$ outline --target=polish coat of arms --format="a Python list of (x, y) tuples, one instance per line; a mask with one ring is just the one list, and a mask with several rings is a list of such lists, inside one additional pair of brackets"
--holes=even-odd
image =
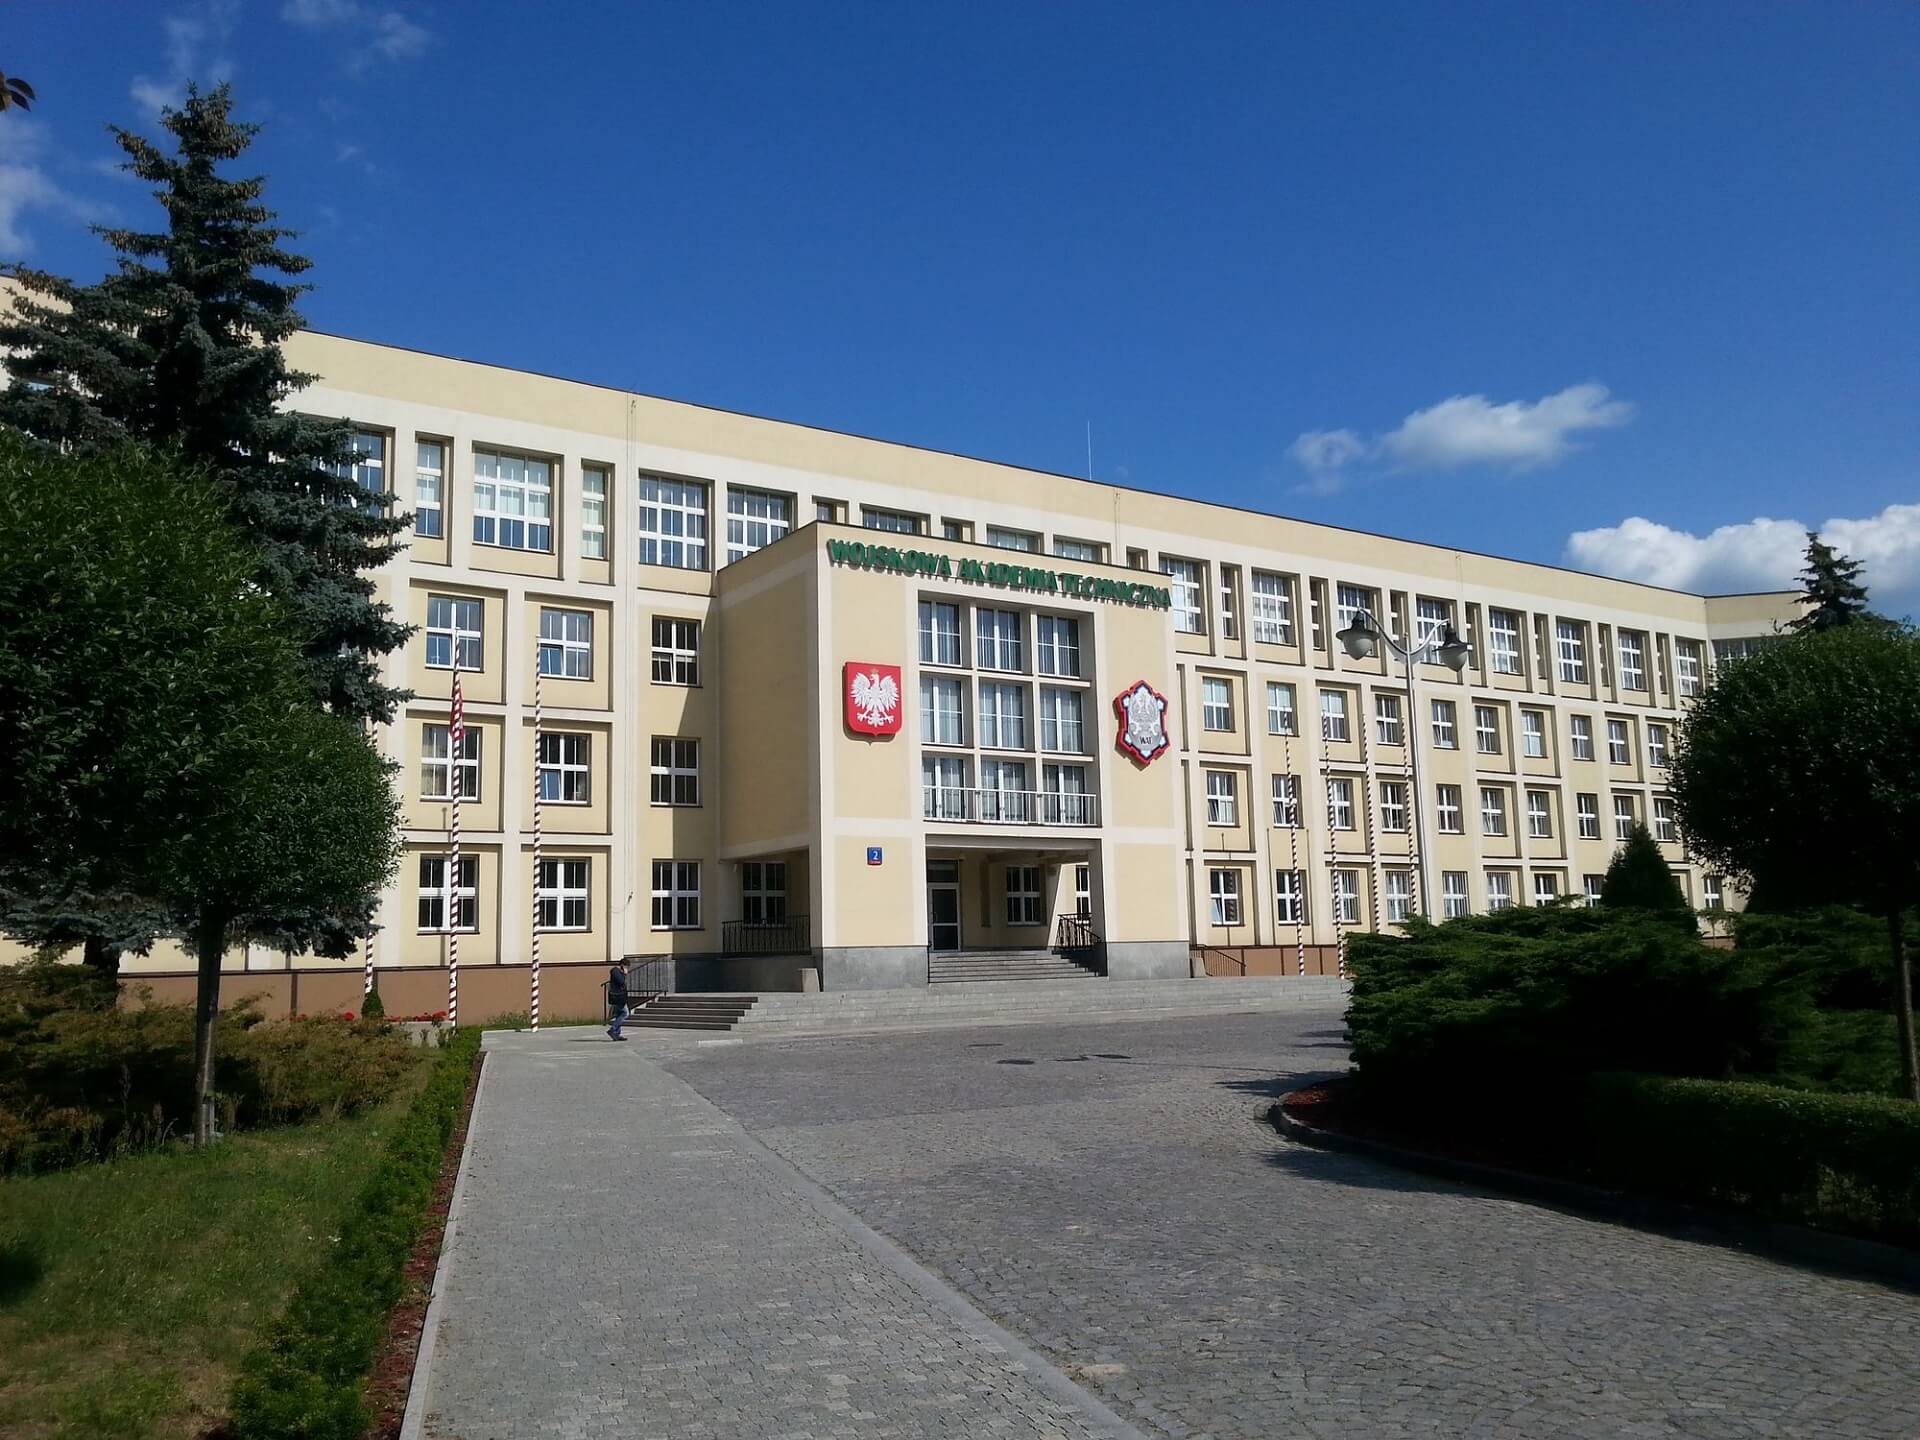
[(1170, 745), (1165, 722), (1168, 700), (1142, 679), (1115, 698), (1114, 704), (1119, 723), (1117, 745), (1141, 765), (1147, 765)]
[(881, 736), (897, 733), (901, 727), (901, 667), (849, 661), (844, 668), (845, 717), (847, 728), (855, 734)]

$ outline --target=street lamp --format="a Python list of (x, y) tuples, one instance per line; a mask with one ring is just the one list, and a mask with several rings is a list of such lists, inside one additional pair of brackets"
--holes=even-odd
[(1429, 631), (1423, 643), (1411, 646), (1402, 643), (1382, 629), (1373, 615), (1364, 608), (1357, 608), (1347, 626), (1335, 633), (1347, 655), (1356, 660), (1374, 658), (1382, 644), (1400, 658), (1405, 669), (1408, 701), (1407, 738), (1413, 794), (1413, 820), (1422, 911), (1430, 916), (1432, 895), (1424, 819), (1424, 799), (1419, 770), (1419, 737), (1423, 724), (1417, 704), (1416, 664), (1438, 662), (1458, 674), (1464, 669), (1472, 649), (1448, 621)]

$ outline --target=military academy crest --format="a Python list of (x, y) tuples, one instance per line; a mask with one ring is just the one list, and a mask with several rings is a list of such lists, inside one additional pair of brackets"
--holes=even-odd
[(857, 735), (882, 736), (897, 733), (901, 728), (901, 669), (897, 666), (850, 662), (845, 665), (843, 672), (846, 723), (849, 730)]
[(1140, 765), (1148, 764), (1170, 745), (1164, 720), (1169, 702), (1142, 679), (1115, 698), (1114, 705), (1119, 722), (1117, 744)]

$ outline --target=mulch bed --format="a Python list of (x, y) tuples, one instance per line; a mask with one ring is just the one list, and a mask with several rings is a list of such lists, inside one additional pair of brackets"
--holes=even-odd
[(435, 1185), (427, 1219), (405, 1266), (406, 1288), (392, 1311), (367, 1386), (366, 1397), (375, 1417), (364, 1440), (397, 1440), (404, 1420), (426, 1316), (441, 1255), (448, 1214), (463, 1154), (484, 1055), (477, 1057), (456, 1127), (449, 1141)]

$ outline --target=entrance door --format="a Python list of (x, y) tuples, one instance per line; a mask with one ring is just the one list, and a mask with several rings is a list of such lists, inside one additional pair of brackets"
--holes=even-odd
[(961, 947), (961, 907), (957, 862), (929, 862), (927, 884), (928, 931), (930, 948), (935, 951), (954, 951)]

